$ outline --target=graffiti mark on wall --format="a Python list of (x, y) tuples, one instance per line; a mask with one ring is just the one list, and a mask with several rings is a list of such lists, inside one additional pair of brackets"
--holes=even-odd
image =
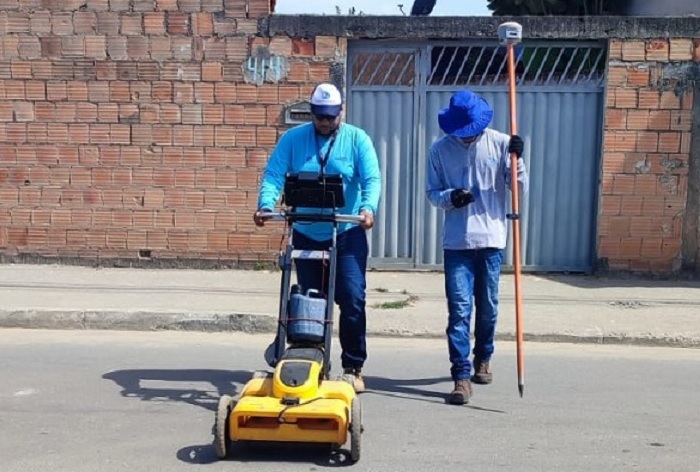
[(268, 49), (260, 47), (247, 60), (244, 65), (244, 75), (247, 82), (260, 85), (266, 82), (271, 83), (277, 83), (287, 75), (288, 71), (288, 65), (287, 60), (283, 57), (271, 54)]

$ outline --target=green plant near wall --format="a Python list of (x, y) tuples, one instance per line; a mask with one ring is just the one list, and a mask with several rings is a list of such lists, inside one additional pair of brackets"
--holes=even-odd
[[(347, 16), (363, 16), (364, 12), (360, 10), (359, 12), (355, 7), (350, 7), (347, 12)], [(335, 8), (337, 16), (338, 15), (345, 15), (340, 7), (336, 5)]]
[[(488, 7), (495, 16), (537, 16), (556, 15), (577, 16), (618, 14), (624, 10), (628, 0), (488, 0)], [(430, 15), (438, 0), (414, 0), (410, 15)]]
[(624, 0), (489, 0), (488, 7), (496, 16), (534, 16), (557, 15), (577, 16), (588, 15), (602, 15), (615, 11), (619, 5)]

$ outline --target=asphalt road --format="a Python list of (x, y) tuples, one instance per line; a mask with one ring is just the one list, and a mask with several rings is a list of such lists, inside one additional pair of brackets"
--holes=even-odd
[[(451, 387), (444, 343), (435, 339), (370, 339), (370, 359), (366, 369), (368, 392), (363, 397), (365, 429), (362, 460), (349, 468), (358, 471), (445, 471), (449, 470), (500, 471), (700, 471), (700, 354), (699, 350), (527, 343), (525, 397), (518, 397), (513, 343), (500, 343), (494, 360), (495, 380), (491, 386), (476, 386), (472, 404), (460, 408), (446, 404), (443, 397)], [(219, 394), (235, 392), (255, 369), (264, 368), (262, 353), (269, 337), (238, 334), (157, 332), (41, 331), (0, 330), (0, 469), (4, 472), (71, 471), (184, 471), (193, 470), (316, 471), (329, 467), (349, 466), (342, 451), (334, 453), (319, 448), (259, 446), (244, 449), (236, 460), (217, 462), (211, 444), (214, 412)]]

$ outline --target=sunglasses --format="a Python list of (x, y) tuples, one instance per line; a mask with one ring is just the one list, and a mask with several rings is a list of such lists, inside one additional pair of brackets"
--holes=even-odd
[(328, 115), (313, 115), (316, 120), (318, 121), (322, 121), (326, 120), (329, 121), (333, 121), (337, 118), (336, 116)]

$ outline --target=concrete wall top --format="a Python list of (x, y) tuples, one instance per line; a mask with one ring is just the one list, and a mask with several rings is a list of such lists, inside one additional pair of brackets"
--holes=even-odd
[(700, 17), (633, 17), (611, 16), (568, 17), (455, 17), (351, 16), (292, 15), (274, 15), (260, 20), (260, 33), (265, 36), (285, 35), (295, 37), (334, 36), (355, 39), (387, 39), (392, 38), (431, 39), (496, 38), (498, 25), (506, 21), (517, 21), (522, 24), (525, 38), (542, 39), (596, 39), (695, 38), (700, 37)]

